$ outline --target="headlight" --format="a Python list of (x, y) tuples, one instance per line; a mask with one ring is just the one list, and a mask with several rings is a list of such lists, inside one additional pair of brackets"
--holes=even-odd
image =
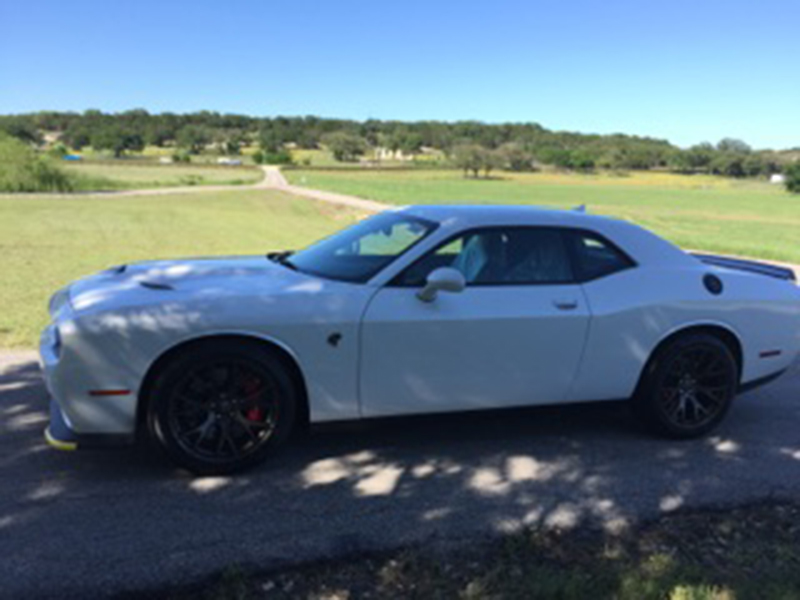
[(57, 325), (50, 325), (42, 332), (41, 339), (41, 343), (43, 347), (50, 348), (57, 358), (60, 355), (61, 345), (61, 337), (59, 329)]
[(69, 303), (69, 288), (65, 287), (57, 291), (51, 298), (49, 302), (49, 314), (54, 317), (59, 310)]

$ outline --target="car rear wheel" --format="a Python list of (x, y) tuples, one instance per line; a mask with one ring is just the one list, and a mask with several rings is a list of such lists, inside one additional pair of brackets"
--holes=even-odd
[(225, 474), (241, 470), (260, 462), (287, 438), (291, 432), (296, 418), (298, 397), (296, 386), (280, 358), (266, 348), (256, 344), (231, 341), (218, 341), (191, 347), (168, 362), (156, 377), (150, 396), (148, 422), (151, 434), (175, 463), (197, 474)]
[(738, 379), (738, 366), (732, 352), (725, 343), (711, 335), (697, 333), (684, 336), (676, 339), (661, 350), (648, 366), (634, 400), (634, 406), (642, 419), (659, 434), (675, 438), (690, 438), (700, 436), (712, 430), (722, 421), (730, 407), (736, 392)]

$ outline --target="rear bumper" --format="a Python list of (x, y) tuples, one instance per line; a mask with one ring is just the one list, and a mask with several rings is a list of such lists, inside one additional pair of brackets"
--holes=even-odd
[(80, 449), (116, 447), (130, 445), (135, 441), (135, 436), (126, 434), (77, 434), (72, 427), (56, 401), (50, 399), (50, 422), (44, 433), (45, 440), (53, 448), (64, 451), (70, 451)]

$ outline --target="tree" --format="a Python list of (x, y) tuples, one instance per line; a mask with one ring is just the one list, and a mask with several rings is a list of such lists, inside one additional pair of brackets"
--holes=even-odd
[(592, 171), (595, 167), (595, 161), (591, 154), (586, 150), (582, 149), (571, 151), (570, 156), (570, 168), (581, 171)]
[(501, 162), (501, 167), (510, 171), (528, 171), (532, 169), (533, 159), (532, 155), (523, 148), (521, 144), (513, 142), (508, 142), (498, 148), (497, 152)]
[[(45, 111), (20, 115), (0, 116), (0, 128), (31, 144), (41, 144), (42, 133), (53, 134), (73, 148), (80, 149), (95, 139), (118, 152), (120, 144), (111, 142), (112, 135), (103, 130), (116, 129), (158, 146), (180, 145), (184, 152), (201, 153), (212, 144), (228, 154), (235, 153), (242, 140), (258, 142), (265, 155), (278, 155), (291, 144), (304, 148), (317, 148), (323, 137), (335, 134), (331, 146), (341, 160), (356, 160), (371, 145), (380, 145), (413, 156), (424, 147), (438, 149), (453, 157), (455, 146), (472, 144), (490, 151), (501, 150), (502, 168), (522, 171), (532, 166), (532, 159), (567, 169), (590, 169), (597, 166), (614, 169), (647, 169), (668, 166), (674, 170), (687, 173), (713, 171), (722, 174), (767, 174), (778, 171), (787, 159), (783, 154), (753, 150), (741, 140), (724, 138), (716, 146), (706, 143), (682, 151), (665, 140), (620, 134), (601, 135), (550, 131), (535, 123), (513, 123), (489, 124), (476, 121), (445, 122), (431, 121), (407, 122), (370, 119), (362, 122), (343, 119), (325, 119), (315, 116), (260, 118), (206, 111), (184, 114), (167, 113), (151, 114), (142, 108), (118, 113), (87, 110), (82, 113)], [(761, 158), (761, 166), (756, 159), (743, 160), (753, 156)], [(128, 144), (121, 152), (133, 150)]]
[(234, 130), (233, 132), (225, 135), (222, 145), (222, 148), (227, 155), (240, 155), (242, 146), (245, 144), (246, 140), (244, 133), (238, 130)]
[(786, 180), (785, 184), (788, 191), (796, 194), (800, 194), (800, 162), (795, 162), (785, 168), (784, 173)]
[(179, 130), (176, 136), (176, 141), (178, 146), (185, 149), (191, 154), (200, 154), (212, 140), (212, 133), (208, 127), (201, 125), (194, 125), (190, 124), (183, 127)]
[(562, 148), (546, 147), (536, 153), (537, 159), (543, 163), (566, 169), (571, 168), (572, 161), (570, 151)]
[(144, 138), (146, 143), (158, 147), (164, 147), (169, 140), (174, 139), (175, 131), (166, 125), (156, 122), (145, 129)]
[(750, 153), (752, 150), (750, 146), (741, 140), (730, 138), (723, 138), (717, 145), (717, 150), (723, 153), (746, 154)]
[(746, 175), (744, 164), (745, 157), (741, 154), (721, 153), (713, 159), (710, 166), (713, 173), (730, 177), (740, 178)]
[(141, 135), (130, 131), (126, 131), (119, 127), (112, 126), (99, 129), (91, 136), (91, 144), (93, 149), (98, 150), (108, 150), (112, 151), (115, 157), (119, 158), (126, 151), (133, 151), (140, 152), (144, 147), (144, 142)]
[(78, 123), (77, 124), (71, 125), (65, 130), (61, 138), (66, 144), (78, 151), (91, 144), (91, 132), (89, 128)]
[(680, 173), (692, 173), (693, 170), (689, 156), (689, 151), (677, 150), (669, 157), (668, 166), (672, 171)]
[(691, 147), (685, 152), (689, 167), (693, 170), (699, 170), (708, 169), (714, 157), (715, 151), (714, 147), (710, 143), (706, 142)]
[(482, 168), (484, 172), (484, 177), (488, 179), (490, 175), (491, 171), (502, 166), (502, 155), (496, 150), (498, 149), (492, 150), (483, 149), (482, 156)]
[(414, 155), (420, 152), (423, 144), (421, 135), (407, 128), (401, 128), (386, 136), (386, 144), (389, 149), (393, 151), (400, 151), (405, 155)]
[(486, 150), (482, 147), (476, 144), (468, 143), (463, 143), (454, 146), (451, 152), (451, 157), (454, 165), (464, 171), (464, 175), (466, 178), (471, 171), (476, 179), (484, 165), (484, 157)]
[(762, 158), (755, 154), (748, 154), (743, 161), (743, 169), (746, 175), (750, 177), (757, 177), (767, 172), (767, 166)]
[(8, 116), (0, 118), (0, 131), (3, 131), (9, 135), (29, 144), (38, 145), (42, 143), (42, 137), (35, 124), (32, 120), (24, 116)]
[(354, 162), (367, 151), (367, 143), (361, 136), (345, 131), (338, 131), (323, 136), (322, 141), (325, 145), (333, 154), (335, 160), (345, 162)]

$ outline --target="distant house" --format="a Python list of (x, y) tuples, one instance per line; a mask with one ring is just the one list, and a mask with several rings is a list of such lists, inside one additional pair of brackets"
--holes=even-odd
[(782, 184), (786, 182), (786, 179), (785, 175), (781, 174), (772, 174), (770, 178), (770, 183), (775, 184)]
[(167, 156), (163, 156), (159, 158), (159, 163), (164, 164), (170, 164), (174, 162), (172, 158), (172, 157)]
[(242, 165), (242, 161), (240, 159), (236, 159), (225, 157), (221, 157), (217, 159), (217, 164), (221, 165), (238, 166)]

